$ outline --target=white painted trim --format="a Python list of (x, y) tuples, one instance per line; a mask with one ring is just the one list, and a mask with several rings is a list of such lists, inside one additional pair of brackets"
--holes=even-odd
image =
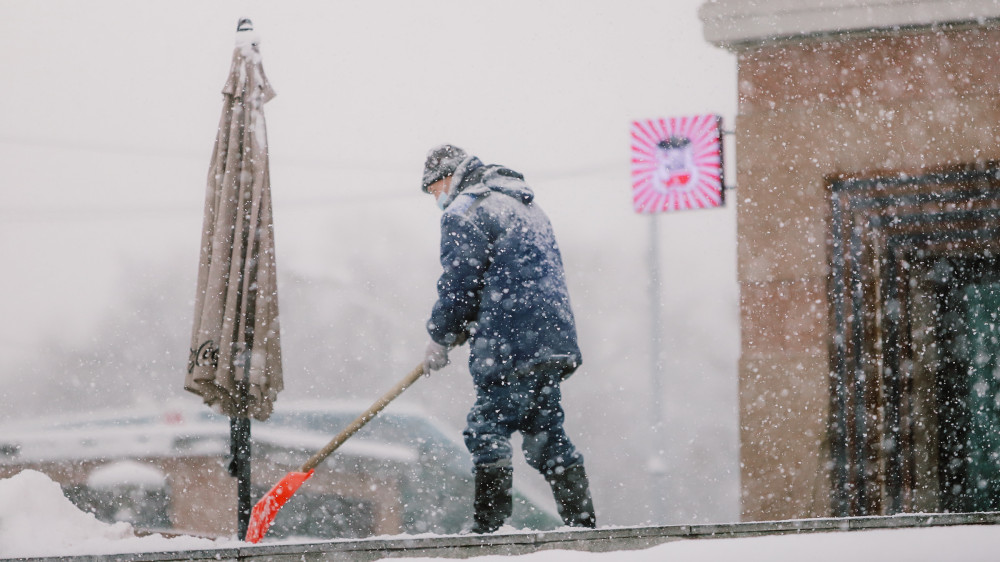
[(744, 0), (708, 0), (701, 5), (699, 12), (706, 41), (722, 47), (759, 43), (778, 38), (818, 35), (850, 31), (865, 31), (926, 26), (943, 23), (978, 22), (1000, 18), (1000, 0), (770, 0), (766, 2), (748, 2)]

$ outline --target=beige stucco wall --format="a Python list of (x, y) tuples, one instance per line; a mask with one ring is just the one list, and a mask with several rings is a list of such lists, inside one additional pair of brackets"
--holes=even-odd
[(863, 177), (903, 172), (915, 175), (948, 166), (1000, 159), (1000, 30), (993, 23), (982, 27), (957, 27), (935, 31), (878, 32), (788, 41), (767, 41), (738, 50), (739, 112), (735, 128), (737, 136), (738, 273), (741, 290), (742, 350), (740, 369), (741, 449), (743, 518), (749, 521), (830, 515), (831, 461), (827, 442), (830, 411), (829, 351), (831, 343), (827, 290), (830, 207), (829, 181), (839, 175)]

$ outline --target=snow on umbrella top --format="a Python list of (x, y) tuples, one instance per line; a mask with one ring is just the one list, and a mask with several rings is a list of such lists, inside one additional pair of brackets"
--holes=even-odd
[[(206, 403), (228, 416), (266, 420), (272, 412), (273, 402), (283, 385), (267, 139), (263, 105), (275, 95), (263, 71), (258, 41), (251, 27), (241, 22), (228, 78), (223, 88), (224, 104), (207, 181), (203, 231), (191, 348), (184, 388), (201, 396)], [(246, 402), (244, 410), (240, 387), (246, 381)]]

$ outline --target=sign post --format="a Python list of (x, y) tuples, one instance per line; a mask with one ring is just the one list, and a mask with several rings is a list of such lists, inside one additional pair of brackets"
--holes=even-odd
[(653, 523), (663, 524), (667, 515), (663, 499), (663, 493), (667, 475), (666, 440), (664, 432), (663, 389), (662, 309), (658, 229), (657, 218), (655, 214), (649, 217), (650, 235), (648, 263), (649, 271), (650, 327), (650, 362), (651, 384), (650, 422), (653, 433), (653, 448), (647, 461), (646, 469), (658, 489), (659, 495), (651, 497), (660, 499), (652, 507)]
[(660, 257), (657, 217), (659, 213), (679, 210), (713, 208), (721, 206), (724, 200), (721, 117), (708, 114), (694, 116), (653, 119), (633, 122), (631, 129), (633, 207), (637, 213), (649, 215), (650, 227), (649, 257), (651, 374), (651, 425), (654, 436), (653, 452), (647, 462), (647, 472), (661, 490), (660, 501), (653, 506), (655, 522), (660, 523), (668, 516), (662, 494), (667, 474), (663, 401), (663, 363), (664, 353), (662, 341)]

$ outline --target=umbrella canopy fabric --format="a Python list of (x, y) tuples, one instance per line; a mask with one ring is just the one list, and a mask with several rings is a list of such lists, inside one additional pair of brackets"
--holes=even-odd
[[(251, 417), (264, 421), (270, 416), (277, 393), (283, 389), (274, 244), (267, 141), (263, 105), (275, 95), (263, 71), (258, 44), (250, 37), (237, 42), (228, 79), (223, 89), (224, 104), (207, 181), (203, 231), (191, 347), (185, 389), (202, 396), (205, 402), (229, 417)], [(245, 410), (240, 387), (246, 381)]]

